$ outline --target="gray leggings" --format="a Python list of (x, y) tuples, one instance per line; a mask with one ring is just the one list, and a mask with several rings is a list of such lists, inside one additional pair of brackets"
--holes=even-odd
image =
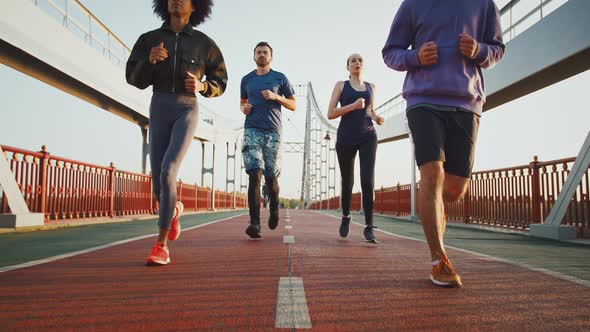
[(159, 228), (169, 230), (177, 199), (176, 181), (179, 168), (184, 157), (192, 142), (198, 122), (198, 105), (196, 97), (169, 93), (154, 92), (150, 105), (149, 134), (150, 161), (153, 181), (153, 192), (159, 203)]

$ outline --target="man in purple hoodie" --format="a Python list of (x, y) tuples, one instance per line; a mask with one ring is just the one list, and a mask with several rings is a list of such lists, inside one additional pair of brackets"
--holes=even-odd
[(505, 47), (503, 43), (499, 11), (492, 0), (405, 0), (401, 4), (392, 24), (389, 36), (382, 52), (386, 66), (398, 71), (407, 71), (403, 89), (403, 96), (407, 102), (407, 117), (415, 149), (417, 163), (420, 170), (420, 188), (418, 198), (418, 212), (433, 259), (430, 279), (435, 285), (449, 287), (460, 287), (462, 282), (449, 260), (443, 244), (446, 221), (443, 202), (453, 202), (463, 197), (469, 185), (479, 122), (485, 100), (484, 82), (482, 68), (490, 68), (502, 58)]

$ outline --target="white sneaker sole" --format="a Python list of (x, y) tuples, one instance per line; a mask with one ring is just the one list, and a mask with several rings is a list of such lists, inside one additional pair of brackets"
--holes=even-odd
[(162, 265), (166, 265), (171, 262), (169, 256), (165, 261), (161, 261), (157, 260), (148, 261), (147, 260), (146, 265), (151, 266)]
[(431, 274), (429, 277), (429, 278), (432, 283), (438, 286), (443, 287), (450, 287), (452, 288), (459, 287), (463, 286), (461, 284), (453, 283), (447, 283), (436, 280)]
[(372, 240), (368, 240), (368, 239), (363, 236), (365, 235), (361, 236), (361, 240), (368, 243), (378, 244), (378, 241), (376, 239)]

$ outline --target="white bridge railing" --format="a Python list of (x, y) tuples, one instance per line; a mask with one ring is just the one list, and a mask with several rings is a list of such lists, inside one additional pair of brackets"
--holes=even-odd
[(96, 17), (78, 0), (29, 0), (43, 11), (50, 16), (61, 22), (63, 26), (86, 43), (101, 53), (113, 63), (118, 66), (124, 66), (127, 58), (131, 51), (129, 47), (124, 43), (104, 24)]

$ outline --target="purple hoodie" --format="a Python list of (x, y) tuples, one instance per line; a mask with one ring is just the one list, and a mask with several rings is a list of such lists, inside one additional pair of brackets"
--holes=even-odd
[[(384, 61), (388, 67), (398, 71), (407, 71), (403, 89), (403, 96), (406, 100), (408, 108), (421, 103), (458, 107), (480, 114), (485, 100), (485, 87), (482, 68), (491, 68), (502, 58), (505, 47), (503, 43), (499, 11), (492, 0), (403, 0), (393, 21), (387, 41), (382, 51)], [(421, 66), (418, 60), (418, 51), (422, 45), (433, 40), (438, 46), (438, 63), (428, 66)], [(462, 33), (472, 36), (480, 44), (475, 59), (468, 59), (461, 54), (459, 48), (459, 36)]]

